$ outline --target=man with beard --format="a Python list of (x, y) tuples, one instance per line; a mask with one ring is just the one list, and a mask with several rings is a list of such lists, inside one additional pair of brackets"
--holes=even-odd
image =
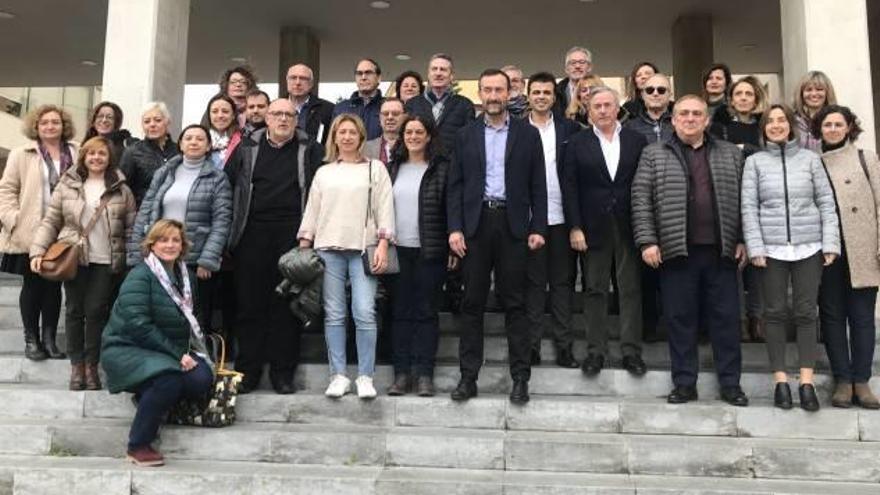
[(567, 51), (564, 60), (564, 69), (567, 76), (558, 82), (557, 87), (556, 101), (554, 105), (554, 114), (561, 116), (565, 116), (565, 111), (569, 106), (572, 100), (579, 98), (576, 93), (578, 82), (582, 79), (592, 74), (593, 65), (591, 52), (586, 48), (578, 46), (574, 46)]
[(261, 90), (255, 88), (250, 90), (247, 95), (246, 99), (245, 116), (246, 122), (244, 130), (244, 136), (249, 137), (255, 130), (266, 127), (266, 115), (270, 101), (269, 95)]
[(510, 373), (514, 383), (509, 399), (517, 405), (529, 401), (530, 356), (531, 342), (528, 318), (525, 309), (526, 267), (529, 250), (539, 249), (543, 244), (547, 229), (547, 196), (543, 150), (539, 131), (524, 121), (511, 118), (506, 109), (510, 88), (509, 77), (500, 69), (486, 69), (479, 78), (479, 92), (484, 110), (484, 115), (461, 130), (456, 138), (447, 191), (448, 228), (450, 250), (463, 260), (465, 291), (460, 317), (461, 330), (459, 348), (461, 379), (451, 396), (453, 400), (464, 401), (477, 395), (476, 383), (483, 360), (483, 320), (491, 273), (494, 268), (496, 285), (506, 311), (505, 320), (509, 351)]

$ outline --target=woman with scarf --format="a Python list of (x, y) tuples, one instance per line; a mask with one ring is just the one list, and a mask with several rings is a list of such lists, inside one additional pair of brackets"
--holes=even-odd
[(65, 355), (58, 350), (56, 343), (57, 328), (61, 303), (61, 283), (44, 279), (30, 269), (29, 251), (36, 231), (49, 204), (52, 192), (60, 179), (73, 164), (73, 159), (77, 154), (77, 145), (69, 141), (75, 133), (71, 115), (56, 105), (42, 105), (30, 113), (24, 120), (23, 133), (33, 142), (11, 151), (0, 184), (0, 250), (3, 254), (0, 271), (24, 276), (19, 301), (25, 339), (25, 356), (30, 360), (65, 359)]
[(202, 126), (210, 130), (210, 138), (211, 148), (208, 160), (217, 168), (222, 170), (232, 154), (241, 142), (241, 132), (238, 122), (238, 111), (233, 100), (226, 95), (218, 94), (210, 99), (207, 108), (206, 114), (201, 123)]
[(123, 113), (121, 109), (117, 104), (108, 101), (104, 101), (97, 104), (93, 109), (90, 120), (90, 126), (85, 135), (84, 142), (96, 136), (101, 136), (107, 138), (111, 143), (111, 159), (114, 164), (118, 164), (124, 149), (137, 141), (128, 130), (121, 128), (123, 121)]
[(60, 240), (72, 243), (82, 242), (80, 265), (74, 279), (64, 282), (66, 301), (65, 323), (67, 339), (67, 352), (71, 360), (70, 390), (99, 390), (101, 386), (98, 370), (100, 337), (107, 320), (114, 293), (125, 267), (125, 243), (134, 222), (136, 210), (134, 197), (112, 159), (111, 141), (99, 136), (86, 141), (80, 151), (76, 166), (71, 168), (63, 175), (53, 193), (50, 205), (35, 235), (30, 250), (32, 271), (39, 273), (43, 257), (51, 244)]
[(123, 283), (102, 338), (101, 360), (110, 393), (133, 392), (138, 407), (129, 433), (127, 460), (139, 466), (159, 466), (164, 464), (163, 456), (151, 446), (168, 411), (182, 399), (194, 399), (204, 396), (213, 384), (212, 363), (208, 357), (203, 333), (193, 312), (193, 294), (187, 267), (183, 260), (189, 247), (183, 225), (176, 220), (162, 219), (153, 225), (142, 245), (145, 261), (131, 270)]

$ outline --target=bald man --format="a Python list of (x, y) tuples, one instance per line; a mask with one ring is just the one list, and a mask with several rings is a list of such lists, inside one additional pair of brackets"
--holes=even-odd
[(286, 87), (289, 99), (293, 104), (299, 116), (297, 127), (305, 131), (312, 139), (325, 143), (333, 113), (334, 106), (331, 102), (318, 98), (313, 69), (304, 64), (295, 64), (289, 68), (286, 77)]
[(322, 160), (322, 147), (297, 126), (297, 113), (293, 102), (287, 99), (275, 99), (268, 107), (265, 128), (256, 130), (239, 147), (225, 168), (233, 189), (233, 221), (229, 241), (229, 249), (233, 256), (237, 306), (236, 329), (240, 346), (235, 368), (245, 374), (241, 392), (250, 392), (258, 386), (264, 364), (268, 362), (271, 385), (279, 395), (295, 392), (293, 381), (299, 358), (299, 324), (292, 315), (286, 302), (274, 294), (274, 288), (282, 281), (277, 265), (280, 256), (296, 246), (295, 233), (299, 227), (311, 180)]

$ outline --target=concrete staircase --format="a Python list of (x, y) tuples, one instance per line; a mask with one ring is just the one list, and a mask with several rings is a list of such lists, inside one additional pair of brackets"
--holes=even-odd
[[(640, 379), (617, 369), (606, 369), (594, 380), (549, 364), (533, 369), (532, 402), (520, 408), (507, 402), (509, 383), (500, 315), (487, 314), (487, 362), (480, 379), (480, 397), (463, 404), (453, 403), (445, 393), (431, 399), (383, 396), (366, 403), (351, 395), (335, 402), (320, 395), (328, 381), (326, 364), (317, 362), (324, 350), (321, 335), (306, 335), (302, 345), (310, 363), (301, 366), (296, 380), (300, 393), (281, 397), (266, 389), (239, 398), (237, 425), (222, 429), (164, 427), (158, 446), (168, 459), (167, 467), (138, 469), (121, 459), (134, 408), (127, 394), (66, 391), (67, 361), (31, 362), (23, 358), (16, 284), (0, 285), (0, 494), (283, 494), (711, 494), (880, 494), (880, 411), (832, 409), (828, 403), (831, 381), (826, 372), (816, 377), (824, 408), (817, 413), (777, 410), (770, 405), (771, 386), (764, 345), (745, 344), (743, 386), (753, 403), (749, 408), (734, 408), (717, 400), (717, 385), (711, 372), (701, 376), (699, 402), (671, 407), (662, 398), (670, 388), (666, 343), (648, 344), (644, 352), (652, 370)], [(454, 360), (457, 341), (449, 315), (444, 315), (436, 382), (440, 391), (450, 391), (459, 377)], [(376, 385), (381, 391), (392, 381), (389, 365), (378, 369)], [(544, 358), (552, 364), (552, 344), (544, 342)], [(709, 351), (703, 348), (703, 367), (711, 369)], [(880, 393), (880, 381), (874, 379), (871, 386)]]

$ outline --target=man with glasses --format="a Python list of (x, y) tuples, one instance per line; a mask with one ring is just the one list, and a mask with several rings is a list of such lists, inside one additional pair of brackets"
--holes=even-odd
[(564, 60), (564, 69), (567, 77), (561, 80), (557, 85), (556, 103), (554, 105), (553, 113), (559, 116), (564, 116), (565, 112), (572, 100), (578, 98), (576, 92), (578, 82), (583, 78), (589, 76), (592, 72), (593, 65), (591, 52), (586, 48), (578, 46), (574, 46), (567, 51)]
[(413, 97), (406, 102), (407, 113), (423, 116), (434, 121), (436, 126), (439, 142), (447, 153), (453, 151), (457, 131), (473, 121), (475, 117), (474, 105), (469, 99), (453, 92), (454, 70), (452, 57), (443, 53), (435, 54), (429, 59), (426, 90), (422, 95)]
[(669, 78), (665, 74), (657, 73), (649, 78), (641, 92), (641, 97), (644, 104), (643, 110), (637, 115), (625, 122), (624, 127), (635, 131), (645, 136), (649, 143), (654, 143), (660, 141), (665, 141), (672, 137), (674, 130), (672, 125), (671, 104), (672, 96)]
[(597, 86), (592, 88), (588, 109), (592, 129), (576, 134), (566, 148), (564, 194), (571, 247), (582, 255), (586, 286), (584, 294), (584, 315), (586, 322), (588, 353), (582, 364), (582, 372), (589, 377), (599, 374), (609, 358), (607, 302), (609, 283), (612, 277), (616, 278), (620, 310), (620, 349), (622, 356), (622, 367), (635, 376), (643, 376), (647, 370), (641, 355), (642, 314), (640, 284), (640, 259), (633, 242), (631, 223), (630, 190), (642, 150), (647, 144), (645, 138), (636, 132), (623, 128), (617, 119), (620, 106), (618, 94), (608, 87)]
[(299, 324), (294, 318), (286, 302), (273, 292), (282, 279), (276, 264), (280, 256), (297, 245), (294, 234), (299, 227), (310, 183), (323, 157), (322, 147), (297, 127), (297, 117), (294, 104), (287, 99), (277, 99), (268, 106), (266, 128), (257, 130), (241, 144), (225, 168), (233, 189), (233, 220), (229, 241), (229, 249), (233, 256), (237, 306), (236, 331), (239, 341), (239, 351), (235, 368), (245, 374), (241, 392), (250, 392), (258, 386), (264, 363), (269, 362), (270, 381), (277, 394), (295, 393), (293, 381), (299, 358)]
[(332, 118), (334, 105), (328, 101), (318, 98), (316, 90), (313, 94), (314, 84), (314, 75), (312, 69), (304, 64), (296, 64), (289, 68), (286, 77), (286, 89), (290, 100), (293, 104), (298, 115), (297, 128), (305, 131), (311, 139), (325, 143)]
[(525, 93), (525, 82), (523, 73), (521, 69), (514, 65), (508, 65), (501, 68), (502, 71), (505, 72), (510, 80), (510, 92), (508, 104), (508, 112), (512, 117), (520, 119), (525, 117), (529, 109), (528, 99)]
[(356, 65), (354, 72), (357, 89), (350, 98), (337, 103), (333, 112), (333, 118), (343, 113), (356, 115), (364, 122), (368, 140), (379, 137), (382, 133), (379, 114), (383, 99), (381, 93), (378, 88), (381, 81), (381, 68), (374, 60), (367, 58), (359, 61)]
[(670, 139), (649, 145), (643, 151), (632, 187), (632, 211), (634, 239), (646, 264), (659, 271), (662, 305), (668, 328), (673, 388), (666, 400), (673, 405), (698, 399), (696, 384), (699, 366), (698, 345), (698, 324), (702, 313), (710, 337), (722, 400), (736, 406), (748, 406), (748, 399), (740, 386), (741, 365), (737, 265), (743, 267), (748, 260), (742, 239), (740, 209), (740, 179), (743, 160), (741, 151), (733, 144), (713, 138), (705, 132), (710, 120), (705, 100), (696, 95), (685, 95), (674, 104), (672, 122), (675, 132)]
[(392, 156), (392, 150), (398, 139), (400, 127), (405, 114), (403, 102), (397, 98), (391, 97), (385, 99), (380, 108), (380, 120), (382, 131), (382, 135), (374, 139), (369, 140), (365, 143), (364, 152), (364, 156), (371, 159), (378, 159), (384, 163), (388, 164)]

